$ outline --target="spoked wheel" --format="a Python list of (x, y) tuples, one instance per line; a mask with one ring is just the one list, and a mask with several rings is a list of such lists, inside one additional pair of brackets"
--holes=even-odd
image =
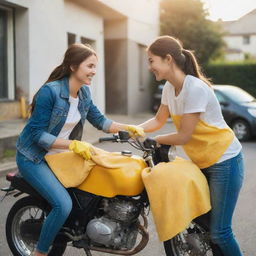
[[(37, 200), (31, 197), (25, 197), (16, 202), (11, 209), (8, 215), (6, 223), (6, 234), (8, 245), (14, 256), (27, 256), (32, 255), (32, 253), (35, 249), (40, 233), (43, 222), (47, 216), (47, 212), (43, 205)], [(58, 256), (63, 255), (67, 245), (66, 242), (62, 244), (54, 245), (52, 246), (48, 255), (51, 256)]]
[(221, 252), (217, 245), (213, 244), (210, 240), (208, 227), (199, 219), (194, 220), (196, 221), (191, 222), (190, 226), (184, 231), (179, 234), (173, 238), (164, 242), (164, 246), (165, 250), (167, 256), (222, 256)]
[(241, 141), (247, 141), (251, 136), (250, 126), (249, 125), (246, 121), (242, 120), (237, 120), (233, 122), (231, 126), (237, 138)]

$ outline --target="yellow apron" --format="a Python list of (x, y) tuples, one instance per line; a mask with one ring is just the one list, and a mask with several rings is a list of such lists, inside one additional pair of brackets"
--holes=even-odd
[[(201, 120), (200, 119), (196, 126), (191, 138), (187, 144), (183, 145), (184, 150), (189, 157), (200, 169), (209, 167), (217, 162), (221, 157), (227, 149), (233, 140), (234, 139), (234, 135), (233, 131), (229, 128), (219, 128), (209, 125)], [(180, 127), (181, 116), (176, 115), (172, 115), (171, 117), (175, 125), (178, 131)]]

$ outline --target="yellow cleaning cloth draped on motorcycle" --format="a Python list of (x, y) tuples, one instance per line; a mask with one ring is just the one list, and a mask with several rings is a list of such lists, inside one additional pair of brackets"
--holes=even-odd
[(46, 155), (45, 158), (52, 171), (63, 185), (65, 187), (78, 187), (78, 189), (106, 197), (112, 197), (118, 195), (124, 195), (131, 196), (140, 194), (144, 188), (141, 176), (141, 172), (146, 166), (146, 165), (142, 158), (134, 156), (130, 157), (124, 156), (119, 153), (108, 152), (92, 146), (93, 153), (90, 160), (87, 161), (82, 157), (72, 152), (67, 152), (50, 155)]
[(143, 190), (145, 185), (148, 194), (153, 215), (159, 237), (161, 241), (168, 240), (185, 229), (192, 219), (205, 213), (210, 210), (210, 202), (208, 185), (206, 179), (197, 166), (190, 161), (178, 158), (169, 163), (161, 163), (155, 166), (150, 172), (142, 158), (134, 156), (129, 158), (118, 153), (112, 153), (93, 147), (94, 153), (89, 161), (84, 160), (81, 156), (72, 152), (68, 152), (51, 155), (46, 155), (45, 159), (56, 176), (65, 187), (74, 187), (98, 195), (106, 197), (113, 197), (117, 195), (134, 196), (140, 194)]
[(142, 178), (147, 191), (155, 224), (158, 234), (160, 240), (163, 241), (170, 239), (185, 229), (193, 219), (209, 211), (211, 207), (210, 204), (210, 199), (209, 190), (206, 178), (198, 167), (190, 161), (180, 158), (176, 158), (173, 162), (165, 163), (161, 163), (157, 165), (150, 170), (149, 168), (144, 169), (142, 173)]

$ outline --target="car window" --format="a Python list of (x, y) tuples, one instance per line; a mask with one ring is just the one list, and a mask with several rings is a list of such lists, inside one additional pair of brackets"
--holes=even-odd
[(220, 103), (222, 102), (222, 103), (226, 101), (222, 94), (215, 90), (214, 91), (217, 98)]
[(232, 100), (239, 103), (251, 102), (254, 101), (254, 97), (250, 95), (250, 94), (243, 90), (237, 87), (223, 87), (221, 90), (224, 94)]
[(162, 85), (159, 85), (157, 89), (157, 93), (162, 94), (162, 92), (164, 85), (160, 84)]

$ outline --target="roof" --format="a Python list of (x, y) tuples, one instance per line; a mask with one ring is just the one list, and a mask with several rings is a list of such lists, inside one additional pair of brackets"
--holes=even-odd
[(255, 27), (256, 21), (256, 9), (255, 9), (250, 12), (246, 14), (237, 20), (233, 21), (223, 21), (221, 22), (221, 26), (222, 26), (224, 31), (225, 31), (230, 35), (251, 35), (255, 34), (256, 36), (256, 25)]

